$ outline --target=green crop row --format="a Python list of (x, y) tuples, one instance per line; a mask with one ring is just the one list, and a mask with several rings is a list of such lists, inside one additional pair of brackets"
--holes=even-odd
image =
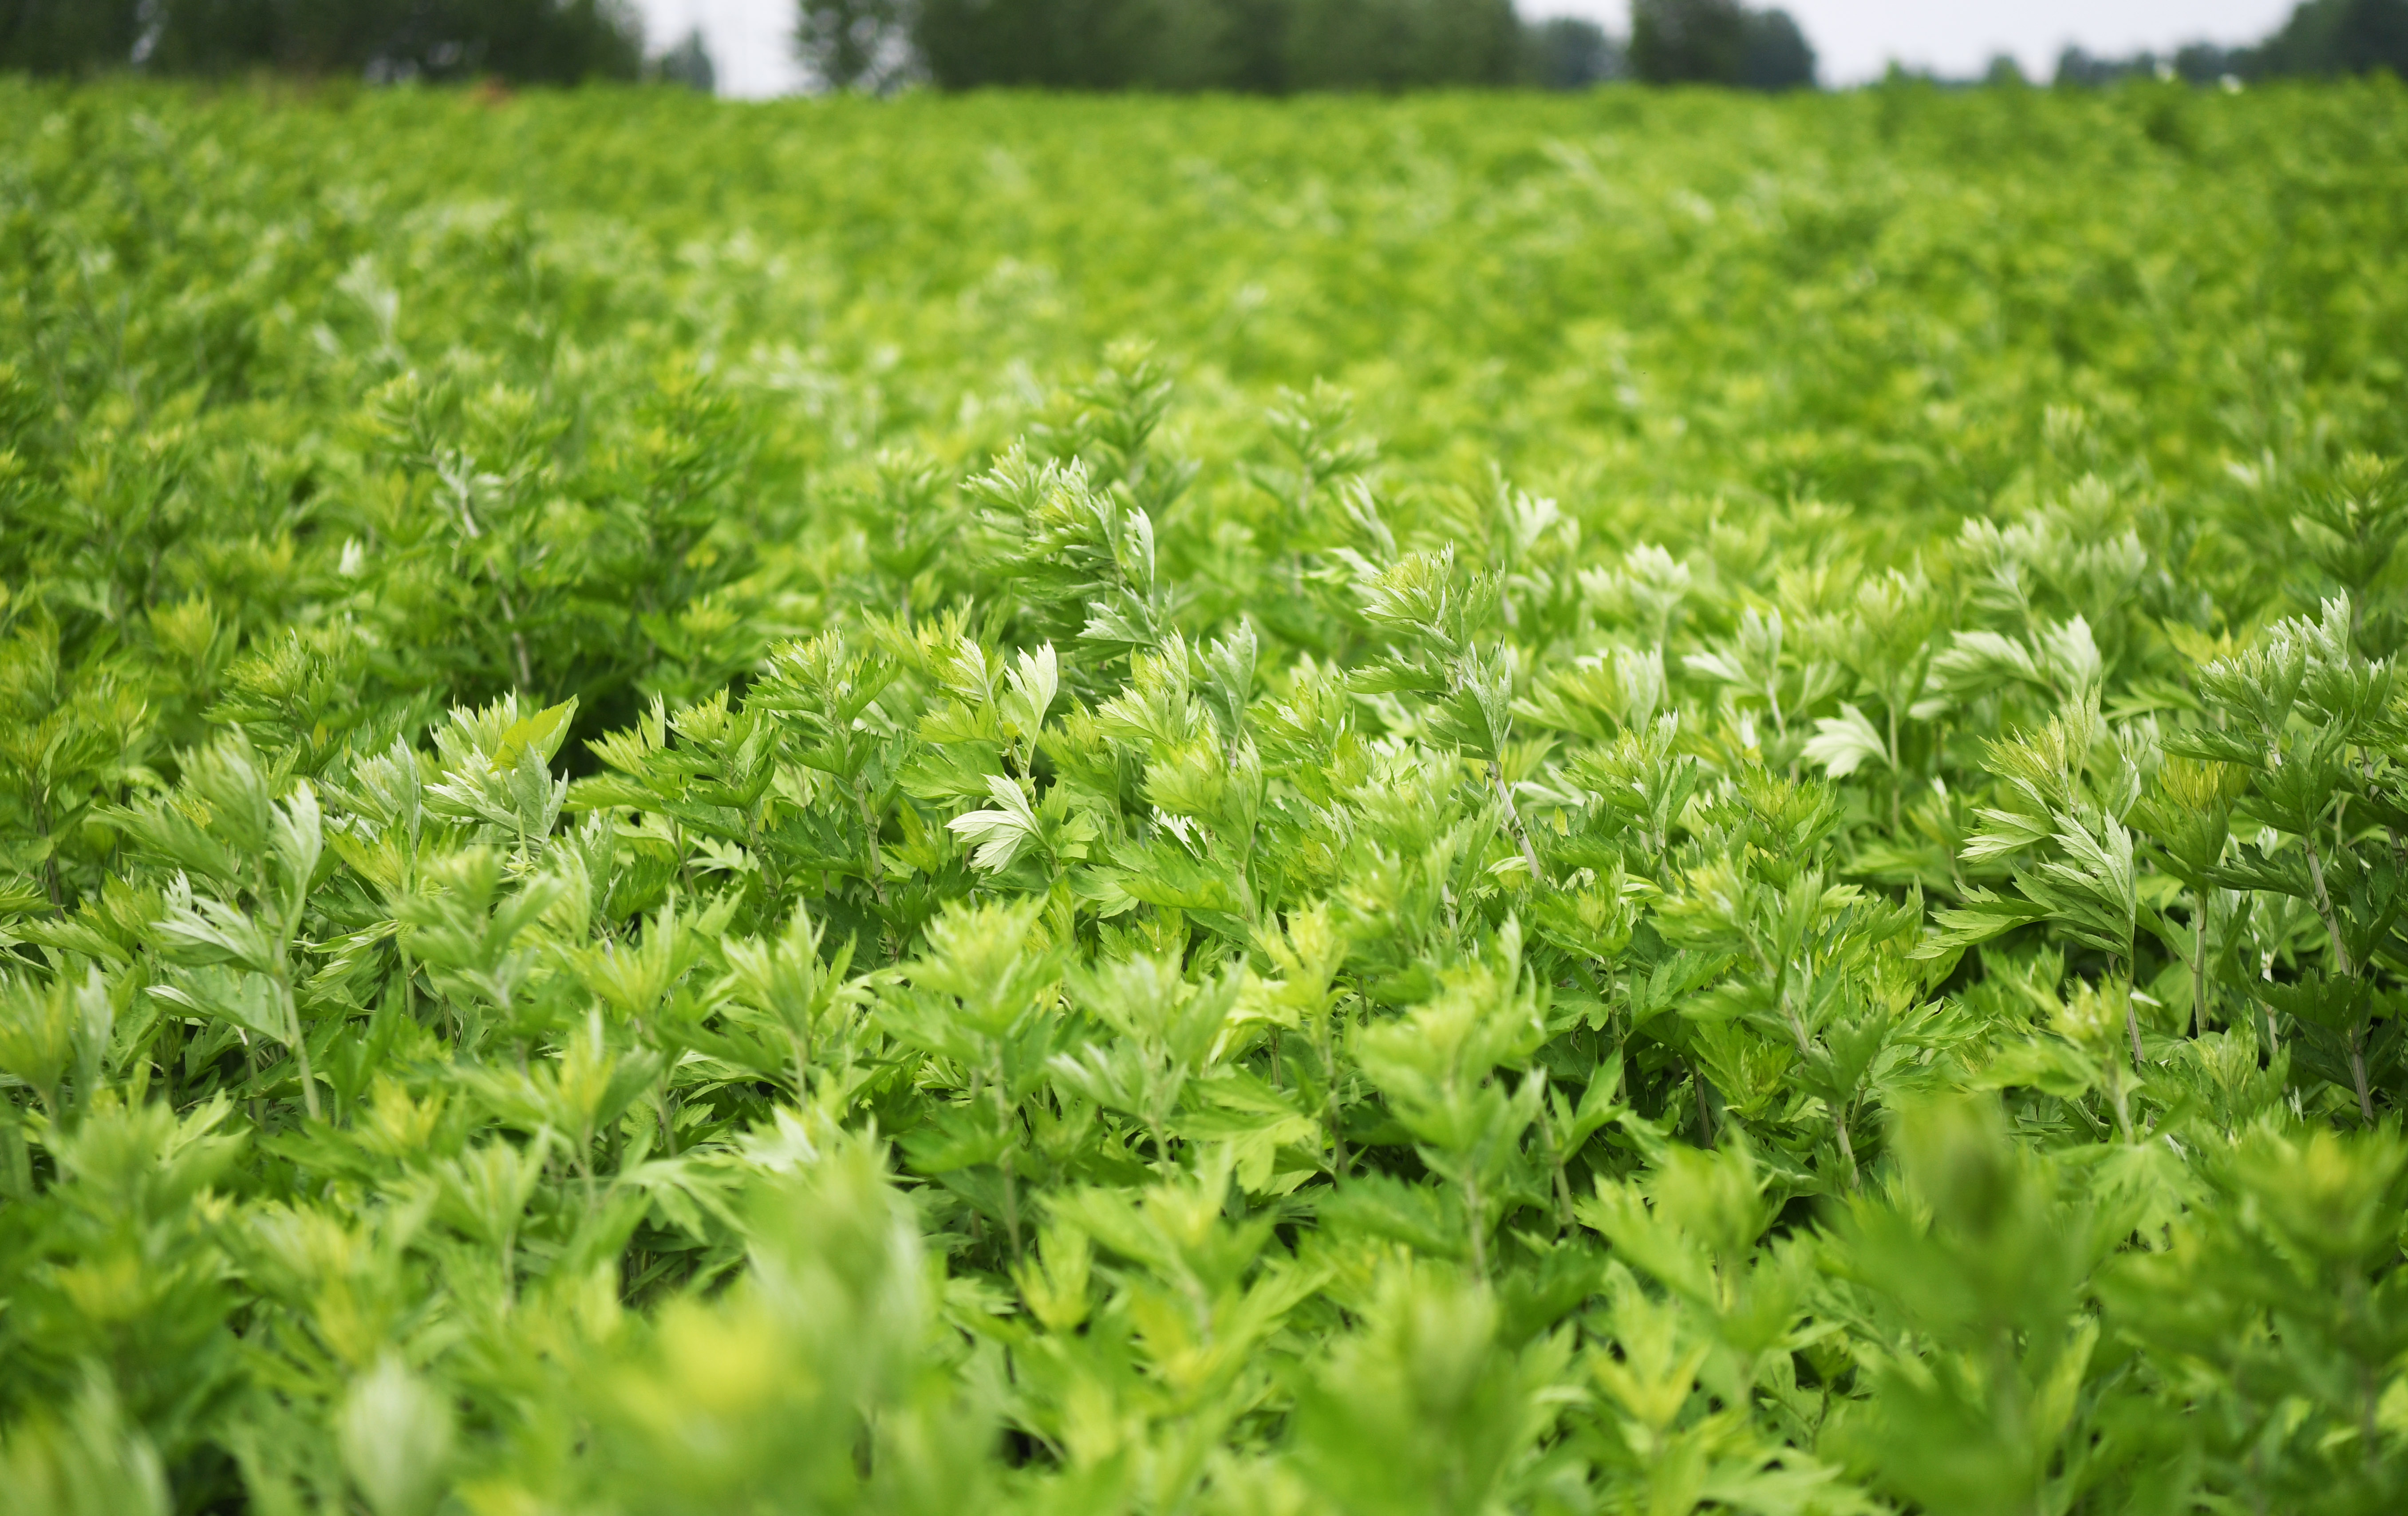
[(12, 1512), (2390, 1512), (2408, 1501), (2408, 94), (2390, 80), (2315, 91), (1471, 97), (1265, 103), (983, 97), (730, 107), (677, 95), (0, 87), (0, 1505)]

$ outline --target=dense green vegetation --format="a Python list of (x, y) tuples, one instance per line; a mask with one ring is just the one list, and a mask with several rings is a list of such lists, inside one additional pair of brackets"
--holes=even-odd
[(2385, 80), (2317, 91), (1659, 95), (1269, 103), (922, 98), (732, 108), (669, 92), (542, 95), (0, 87), (0, 1502), (13, 1512), (354, 1511), (2394, 1511), (2408, 1495), (2404, 786), (2408, 408), (2408, 94)]

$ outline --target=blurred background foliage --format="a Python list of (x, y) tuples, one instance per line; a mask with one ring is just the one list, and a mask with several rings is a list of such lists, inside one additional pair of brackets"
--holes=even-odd
[[(1627, 38), (1584, 19), (1517, 14), (1513, 0), (796, 0), (796, 47), (818, 87), (886, 93), (910, 85), (1259, 94), (1523, 85), (1571, 90), (1627, 78), (1657, 84), (1702, 83), (1776, 91), (1815, 84), (1815, 51), (1788, 13), (1727, 0), (1637, 0)], [(612, 0), (0, 0), (0, 69), (84, 77), (128, 70), (158, 76), (222, 77), (261, 70), (386, 81), (484, 79), (522, 85), (649, 78), (708, 90), (715, 74), (697, 33), (648, 45), (631, 7)], [(2196, 83), (2408, 71), (2408, 0), (2303, 0), (2283, 27), (2256, 46), (2190, 45), (2168, 56), (2097, 57), (2070, 47), (2056, 68), (2058, 83), (2089, 84), (2164, 73)], [(1992, 73), (2019, 79), (2011, 62)]]
[(641, 38), (631, 11), (614, 0), (9, 0), (0, 10), (0, 66), (46, 73), (86, 74), (130, 68), (168, 75), (224, 75), (265, 68), (304, 76), (366, 76), (380, 80), (497, 78), (516, 82), (573, 84), (586, 79), (633, 79), (641, 60)]

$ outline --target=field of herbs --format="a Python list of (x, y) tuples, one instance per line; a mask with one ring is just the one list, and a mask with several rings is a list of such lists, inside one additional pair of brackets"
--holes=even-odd
[(755, 1513), (2388, 1512), (2408, 1505), (2408, 90), (1919, 90), (1770, 100), (1691, 94), (1268, 102), (980, 98), (731, 107), (681, 94), (0, 86), (0, 1505), (14, 1515)]

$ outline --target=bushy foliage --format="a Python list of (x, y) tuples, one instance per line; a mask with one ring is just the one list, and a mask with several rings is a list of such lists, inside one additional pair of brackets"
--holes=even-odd
[(679, 93), (477, 98), (0, 88), (0, 1480), (11, 1511), (2393, 1511), (2408, 1492), (2408, 1274), (2401, 1271), (2407, 599), (2401, 90), (2273, 91), (1312, 102), (838, 101), (736, 111)]

